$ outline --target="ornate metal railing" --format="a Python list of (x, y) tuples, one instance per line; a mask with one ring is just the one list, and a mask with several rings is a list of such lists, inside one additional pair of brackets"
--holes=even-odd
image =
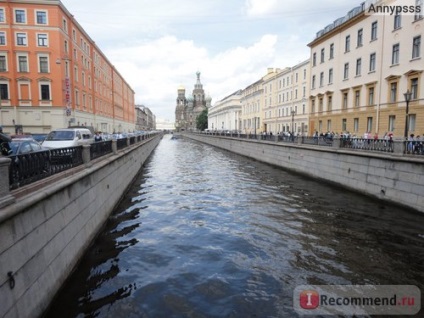
[(120, 150), (125, 148), (126, 146), (127, 148), (127, 138), (119, 138), (121, 139), (117, 139), (117, 149)]
[(378, 139), (353, 138), (346, 139), (340, 139), (340, 148), (346, 148), (364, 150), (370, 151), (387, 152), (394, 152), (394, 145), (392, 140)]
[(82, 154), (82, 146), (77, 146), (75, 147), (53, 149), (50, 150), (50, 156), (51, 168), (52, 174), (60, 172), (69, 169), (73, 168), (83, 163)]
[(100, 157), (110, 153), (112, 153), (112, 140), (106, 140), (108, 141), (103, 141), (92, 143), (90, 146), (90, 159), (93, 160)]
[(11, 161), (9, 169), (9, 183), (11, 190), (19, 187), (36, 181), (46, 177), (51, 174), (50, 165), (50, 151), (40, 151), (40, 152), (18, 155), (10, 156)]
[[(32, 153), (23, 155), (10, 156), (11, 161), (9, 169), (9, 189), (15, 189), (19, 187), (36, 181), (57, 173), (79, 166), (83, 164), (83, 146), (76, 146), (78, 147), (61, 148)], [(90, 143), (89, 156), (91, 160), (104, 156), (113, 152), (113, 140)], [(130, 137), (130, 144), (134, 144), (153, 137), (158, 133), (152, 133)], [(116, 150), (122, 149), (128, 146), (127, 138), (116, 139)]]
[(368, 152), (394, 153), (402, 155), (402, 154), (410, 156), (424, 155), (424, 140), (405, 141), (385, 139), (370, 139), (344, 136), (336, 137), (327, 137), (323, 136), (315, 137), (300, 137), (302, 136), (292, 138), (291, 136), (263, 134), (256, 134), (252, 133), (248, 134), (225, 132), (219, 131), (217, 132), (204, 132), (200, 133), (212, 136), (237, 138), (264, 141), (270, 141), (297, 144), (305, 144), (353, 150)]

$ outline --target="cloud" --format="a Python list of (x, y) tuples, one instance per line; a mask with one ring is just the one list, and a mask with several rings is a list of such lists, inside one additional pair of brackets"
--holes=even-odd
[(185, 86), (187, 96), (192, 92), (196, 79), (196, 72), (201, 71), (201, 80), (205, 90), (216, 101), (241, 88), (245, 87), (265, 74), (269, 61), (274, 59), (276, 55), (275, 47), (278, 40), (277, 35), (265, 35), (248, 47), (236, 47), (218, 54), (211, 56), (206, 49), (197, 46), (193, 41), (181, 40), (172, 36), (166, 36), (147, 43), (123, 48), (110, 48), (105, 53), (113, 63), (115, 67), (137, 93), (136, 98), (136, 104), (143, 104), (152, 109), (158, 118), (174, 119), (175, 104), (177, 88), (181, 84)]
[(260, 79), (266, 73), (268, 66), (281, 68), (293, 66), (309, 57), (309, 49), (306, 45), (314, 38), (316, 32), (346, 13), (355, 6), (348, 0), (324, 0), (312, 2), (308, 0), (287, 1), (269, 0), (216, 0), (212, 1), (182, 0), (123, 0), (119, 2), (95, 0), (61, 0), (110, 61), (134, 90), (137, 104), (143, 104), (151, 109), (158, 118), (174, 120), (177, 88), (180, 84), (185, 85), (187, 94), (191, 94), (196, 80), (196, 72), (201, 70), (201, 78), (205, 91), (210, 94), (214, 102)]

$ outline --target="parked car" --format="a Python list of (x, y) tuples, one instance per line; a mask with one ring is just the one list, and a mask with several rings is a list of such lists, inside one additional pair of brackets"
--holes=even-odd
[(89, 144), (94, 142), (94, 136), (90, 130), (86, 128), (66, 128), (64, 129), (58, 129), (54, 130), (49, 133), (44, 141), (43, 140), (42, 146), (50, 149), (61, 148), (73, 147), (78, 146), (84, 144)]
[(7, 146), (5, 143), (6, 142), (2, 143), (2, 154), (6, 156), (17, 155), (27, 154), (29, 153), (48, 150), (48, 149), (43, 147), (33, 139), (31, 138), (13, 138), (11, 141), (7, 142)]
[(33, 135), (32, 133), (32, 138), (38, 142), (38, 143), (42, 144), (42, 143), (46, 138), (48, 134), (40, 133), (34, 133)]

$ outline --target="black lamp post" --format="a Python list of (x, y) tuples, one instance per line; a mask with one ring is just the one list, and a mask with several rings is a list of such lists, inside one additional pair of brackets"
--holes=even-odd
[(294, 136), (294, 119), (295, 111), (293, 110), (291, 111), (292, 119), (292, 127), (291, 127), (293, 138)]
[(257, 117), (254, 117), (254, 122), (255, 128), (254, 126), (255, 130), (254, 128), (255, 134), (255, 140), (256, 138), (256, 129), (257, 125), (256, 120)]
[(408, 140), (408, 134), (409, 128), (408, 130), (409, 120), (409, 103), (411, 99), (412, 96), (412, 92), (409, 91), (409, 88), (406, 93), (404, 93), (405, 100), (406, 104), (406, 108), (405, 125), (405, 129), (404, 136), (405, 140)]

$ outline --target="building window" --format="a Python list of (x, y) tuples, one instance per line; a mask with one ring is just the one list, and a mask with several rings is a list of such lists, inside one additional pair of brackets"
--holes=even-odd
[(332, 84), (333, 82), (333, 69), (331, 69), (333, 68), (329, 69), (329, 84)]
[(316, 76), (314, 74), (312, 77), (312, 89), (315, 89)]
[(420, 56), (421, 37), (421, 36), (417, 36), (413, 38), (413, 46), (412, 55), (412, 59), (417, 58), (421, 57)]
[(401, 28), (401, 14), (397, 12), (396, 13), (394, 16), (394, 30), (398, 30), (397, 29)]
[(372, 53), (371, 55), (370, 53), (370, 59), (369, 70), (370, 72), (374, 72), (376, 68), (376, 53)]
[(410, 82), (411, 84), (411, 92), (412, 94), (411, 99), (418, 99), (418, 78), (412, 78)]
[(392, 102), (392, 103), (397, 101), (397, 82), (391, 82), (390, 85), (390, 102)]
[(399, 63), (399, 44), (395, 44), (394, 46), (393, 44), (392, 51), (392, 65), (400, 64)]
[(345, 52), (349, 52), (350, 50), (350, 35), (348, 35), (347, 37), (346, 35), (345, 42)]
[(359, 118), (354, 118), (354, 126), (353, 128), (354, 132), (358, 132), (359, 130)]
[(347, 131), (347, 120), (348, 119), (344, 118), (342, 120), (342, 131)]
[(313, 53), (312, 65), (315, 66), (316, 66), (316, 53)]
[(46, 56), (40, 56), (39, 59), (39, 72), (42, 73), (47, 73), (49, 72), (48, 57)]
[(16, 33), (16, 44), (19, 46), (26, 46), (27, 44), (27, 37), (26, 33)]
[(360, 105), (360, 90), (355, 90), (355, 107), (359, 107)]
[(372, 23), (371, 28), (371, 41), (373, 41), (377, 39), (377, 25), (378, 27), (377, 21), (376, 21)]
[(367, 132), (371, 132), (373, 129), (373, 117), (368, 117), (367, 120)]
[(0, 55), (0, 72), (6, 72), (7, 70), (7, 63), (6, 56), (4, 55)]
[(389, 119), (388, 131), (392, 131), (393, 132), (395, 128), (396, 115), (395, 117), (395, 115), (391, 115), (390, 114)]
[(361, 47), (363, 44), (363, 30), (362, 28), (358, 30), (357, 39), (357, 47)]
[(409, 118), (408, 128), (410, 132), (414, 132), (416, 127), (416, 114), (409, 114), (408, 118)]
[(323, 47), (321, 50), (321, 63), (324, 63), (325, 55), (325, 50)]
[(68, 29), (67, 20), (65, 19), (62, 20), (62, 25), (63, 29), (66, 34), (68, 33)]
[(324, 72), (321, 72), (320, 75), (320, 86), (321, 88), (324, 84)]
[(327, 103), (327, 111), (332, 111), (332, 96), (330, 96), (332, 95), (328, 96)]
[(329, 59), (333, 59), (334, 57), (334, 43), (332, 43), (331, 45), (330, 43), (330, 48)]
[(318, 111), (321, 112), (323, 111), (323, 98), (321, 98), (323, 97), (319, 98), (319, 107)]
[(311, 112), (314, 113), (315, 113), (315, 99), (312, 99), (311, 102)]
[(416, 10), (416, 12), (414, 18), (415, 21), (419, 20), (423, 18), (423, 0), (416, 0), (416, 2), (415, 7), (418, 8), (418, 7), (422, 9), (420, 11)]
[(5, 21), (5, 12), (3, 8), (0, 8), (0, 23), (4, 23)]
[(18, 72), (28, 72), (28, 61), (27, 56), (18, 56)]
[(360, 76), (361, 74), (361, 66), (362, 62), (360, 57), (358, 60), (357, 58), (356, 65), (356, 76)]
[(48, 45), (48, 38), (47, 34), (37, 34), (37, 38), (38, 46), (43, 47), (47, 47)]
[(0, 45), (6, 45), (6, 36), (5, 32), (0, 32)]
[(50, 95), (50, 85), (48, 84), (40, 84), (40, 92), (41, 100), (47, 101), (45, 100), (51, 100)]
[(8, 85), (9, 84), (0, 83), (0, 100), (9, 100)]
[(373, 87), (369, 87), (368, 92), (368, 105), (374, 105), (374, 98), (375, 88)]
[(348, 79), (349, 75), (349, 63), (345, 63), (344, 66), (344, 80)]
[(17, 9), (15, 11), (15, 22), (18, 23), (26, 23), (26, 14), (25, 10)]
[(43, 24), (43, 25), (47, 24), (47, 12), (43, 11), (36, 11), (36, 18), (37, 24)]
[(348, 107), (348, 92), (344, 92), (343, 95), (342, 105), (343, 109), (347, 109)]

